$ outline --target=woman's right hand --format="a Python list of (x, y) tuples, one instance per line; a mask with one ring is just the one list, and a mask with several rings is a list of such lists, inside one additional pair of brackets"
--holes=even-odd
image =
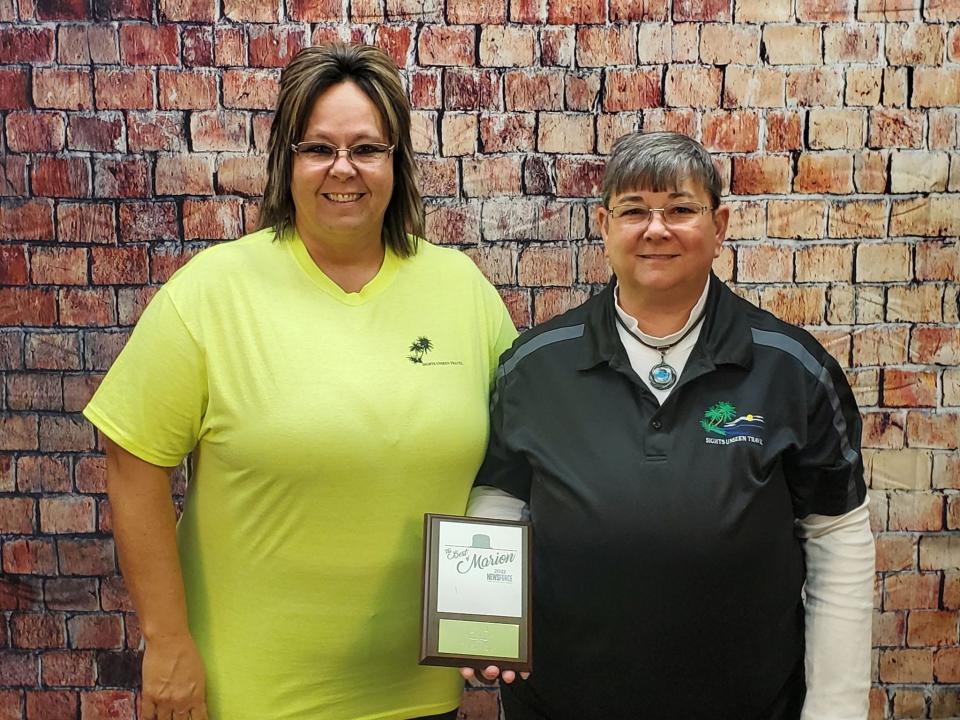
[(147, 642), (142, 662), (142, 681), (141, 720), (208, 720), (205, 698), (205, 671), (201, 657), (192, 638), (187, 636), (156, 638)]

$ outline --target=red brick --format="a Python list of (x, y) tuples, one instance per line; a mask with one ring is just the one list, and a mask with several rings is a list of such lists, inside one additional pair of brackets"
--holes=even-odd
[(913, 76), (913, 91), (910, 99), (911, 107), (949, 107), (960, 105), (960, 70), (949, 68), (920, 68), (915, 69)]
[(129, 326), (134, 325), (151, 299), (155, 295), (157, 288), (153, 286), (138, 288), (121, 288), (118, 292), (118, 308), (119, 324)]
[(835, 193), (844, 194), (853, 192), (853, 158), (847, 154), (813, 153), (805, 153), (800, 155), (797, 165), (797, 172), (794, 184), (794, 191), (801, 193)]
[[(399, 68), (406, 68), (409, 64), (410, 50), (412, 46), (413, 36), (411, 28), (407, 26), (398, 26), (382, 25), (377, 27), (374, 39), (374, 45), (384, 50), (394, 61)], [(495, 6), (495, 3), (485, 3), (479, 7)]]
[(905, 418), (902, 413), (886, 412), (863, 412), (863, 447), (874, 448), (903, 449), (905, 433), (904, 434)]
[(447, 0), (446, 7), (447, 19), (454, 24), (502, 24), (507, 18), (506, 0), (492, 0), (480, 3), (475, 0)]
[(36, 686), (37, 668), (37, 660), (35, 656), (5, 652), (0, 654), (0, 677), (4, 678), (4, 683), (7, 687), (14, 686), (25, 686), (32, 687)]
[(70, 117), (67, 133), (68, 147), (74, 150), (102, 152), (121, 152), (125, 149), (123, 139), (123, 119), (119, 114), (112, 116), (106, 113), (102, 113), (97, 116), (89, 117), (74, 115)]
[(960, 416), (953, 414), (934, 414), (923, 412), (909, 412), (907, 418), (907, 440), (910, 447), (936, 448), (956, 450), (960, 441)]
[(258, 196), (262, 194), (266, 176), (266, 158), (262, 156), (222, 156), (217, 165), (217, 192), (223, 194), (235, 194), (251, 196)]
[(540, 42), (541, 47), (540, 60), (542, 66), (571, 66), (574, 58), (575, 38), (573, 27), (560, 26), (562, 27), (546, 28), (541, 29)]
[[(788, 193), (790, 189), (791, 163), (789, 156), (750, 156), (746, 157), (733, 157), (732, 189), (735, 194), (744, 195), (775, 193)], [(792, 278), (786, 278), (787, 282)]]
[[(956, 21), (960, 20), (960, 10), (952, 0), (928, 0), (924, 5), (924, 18), (929, 21)], [(911, 7), (917, 7), (914, 3)]]
[(136, 23), (120, 25), (119, 35), (121, 60), (125, 63), (132, 65), (178, 65), (180, 45), (177, 24), (152, 25)]
[(788, 105), (811, 106), (838, 106), (842, 105), (844, 83), (843, 70), (838, 67), (818, 67), (805, 70), (788, 71), (786, 78), (786, 100)]
[(612, 65), (634, 65), (636, 61), (636, 46), (637, 42), (635, 30), (630, 26), (607, 26), (605, 27), (583, 27), (578, 29), (576, 37), (576, 54), (577, 64), (581, 67), (606, 67)]
[(880, 651), (880, 680), (884, 682), (899, 683), (920, 683), (933, 681), (933, 652), (928, 650), (905, 650), (898, 649)]
[(14, 647), (27, 649), (54, 648), (61, 647), (65, 641), (64, 621), (62, 616), (45, 613), (29, 613), (12, 615), (11, 623), (13, 642)]
[(540, 324), (584, 302), (590, 296), (586, 290), (566, 287), (550, 287), (539, 289), (534, 292), (534, 307), (533, 320), (535, 324)]
[(79, 615), (69, 619), (67, 624), (70, 640), (70, 647), (78, 649), (118, 649), (123, 647), (123, 626), (121, 616), (116, 614), (101, 615)]
[(915, 273), (916, 279), (921, 281), (952, 280), (960, 279), (960, 247), (955, 243), (945, 241), (930, 240), (918, 242), (916, 246), (916, 266)]
[[(7, 573), (38, 575), (55, 575), (57, 568), (57, 561), (52, 540), (38, 539), (17, 538), (4, 543), (2, 547), (3, 571)], [(0, 653), (0, 665), (4, 654)], [(8, 677), (1, 672), (0, 676)]]
[(85, 65), (90, 63), (119, 64), (119, 51), (116, 28), (109, 24), (100, 25), (61, 25), (58, 30), (57, 41), (57, 58), (60, 64), (77, 65)]
[(99, 691), (82, 692), (80, 696), (81, 700), (81, 720), (135, 720), (135, 695), (132, 691), (105, 690)]
[(214, 64), (213, 34), (211, 27), (188, 27), (183, 30), (182, 40), (183, 46), (182, 52), (184, 65), (194, 67), (202, 66), (206, 67)]
[(483, 157), (475, 159), (464, 159), (463, 164), (463, 190), (470, 197), (486, 197), (496, 195), (521, 195), (521, 166), (518, 158), (508, 157)]
[(146, 202), (144, 203), (122, 203), (119, 208), (120, 228), (120, 239), (124, 242), (160, 241), (177, 239), (179, 233), (177, 222), (177, 209), (175, 204), (167, 202)]
[(93, 395), (101, 379), (100, 374), (86, 374), (82, 375), (66, 375), (63, 380), (63, 409), (68, 412), (79, 412), (83, 410)]
[(96, 247), (91, 249), (91, 279), (94, 284), (109, 284), (114, 285), (137, 284), (146, 283), (148, 278), (146, 249), (142, 246), (127, 246), (123, 247)]
[(55, 297), (52, 291), (47, 289), (25, 288), (0, 288), (0, 325), (26, 325), (49, 326), (53, 324), (56, 316)]
[(184, 154), (176, 155), (162, 154), (157, 157), (155, 172), (156, 195), (209, 195), (213, 193), (213, 159), (207, 156)]
[(244, 69), (226, 70), (223, 75), (223, 106), (229, 108), (272, 110), (275, 104), (279, 86), (276, 71), (270, 70)]
[(701, 30), (700, 55), (701, 61), (710, 65), (756, 65), (759, 61), (760, 31), (753, 25), (704, 24)]
[(0, 418), (4, 424), (5, 434), (0, 437), (0, 450), (36, 450), (38, 446), (38, 419), (36, 415), (30, 414), (10, 414), (4, 413)]
[(605, 163), (599, 160), (577, 159), (560, 156), (556, 162), (557, 195), (561, 197), (584, 197), (593, 198), (598, 197)]
[(10, 410), (48, 410), (59, 411), (63, 409), (61, 380), (58, 374), (40, 374), (31, 372), (23, 374), (11, 373), (7, 376), (7, 405)]
[(113, 541), (109, 539), (59, 539), (57, 543), (60, 572), (64, 575), (75, 575), (90, 576), (109, 575), (116, 572)]
[(22, 720), (24, 711), (22, 694), (18, 691), (4, 690), (0, 690), (0, 720)]
[(719, 105), (722, 81), (722, 73), (719, 68), (707, 67), (696, 65), (673, 65), (667, 69), (665, 96), (665, 101), (668, 106), (679, 107), (715, 108)]
[(914, 491), (901, 493), (895, 492), (890, 494), (889, 525), (889, 530), (922, 531), (938, 531), (943, 529), (944, 498), (941, 494)]
[(703, 120), (703, 143), (708, 149), (729, 152), (751, 152), (757, 150), (759, 135), (759, 117), (755, 112), (743, 111), (713, 111), (705, 114)]
[(768, 114), (767, 119), (766, 148), (767, 152), (774, 152), (792, 150), (800, 150), (803, 146), (803, 118), (800, 113), (792, 112), (778, 112)]
[(153, 91), (153, 71), (149, 69), (127, 69), (97, 68), (94, 73), (94, 86), (98, 110), (111, 109), (127, 110), (150, 109), (154, 108)]
[(674, 21), (703, 21), (728, 22), (732, 19), (731, 12), (731, 0), (674, 0), (673, 17)]
[(48, 686), (59, 687), (67, 686), (80, 687), (90, 687), (94, 685), (95, 671), (94, 654), (89, 652), (63, 651), (44, 652), (41, 657), (41, 675), (43, 683)]
[(342, 20), (342, 6), (338, 0), (290, 0), (288, 10), (290, 18), (295, 20), (313, 22), (318, 22)]
[(506, 73), (504, 79), (506, 106), (506, 110), (553, 110), (557, 111), (563, 109), (563, 93), (564, 77), (562, 73), (546, 71), (531, 75), (523, 71)]
[(159, 106), (163, 109), (204, 109), (215, 107), (218, 101), (217, 78), (215, 74), (204, 70), (160, 70), (158, 78), (159, 90)]
[(531, 246), (524, 249), (519, 259), (518, 266), (518, 283), (523, 286), (569, 286), (573, 281), (573, 257), (570, 249), (547, 246)]
[(0, 157), (0, 197), (23, 197), (28, 195), (27, 184), (27, 162), (25, 157), (7, 153)]
[[(947, 645), (956, 645), (958, 636), (958, 620), (960, 613), (947, 611), (932, 611), (914, 610), (909, 613), (907, 637), (907, 644), (912, 647), (941, 647)], [(960, 671), (954, 680), (960, 680)], [(958, 657), (958, 669), (960, 669), (960, 657)]]
[[(748, 108), (763, 107), (775, 108), (784, 106), (785, 88), (785, 73), (781, 70), (773, 68), (744, 67), (730, 66), (725, 69), (726, 76), (723, 85), (723, 107), (728, 108), (744, 107)], [(769, 118), (783, 115), (771, 113)]]
[(226, 111), (192, 112), (190, 120), (190, 132), (193, 150), (202, 152), (207, 151), (246, 151), (249, 147), (247, 125), (247, 116), (243, 113)]
[(817, 287), (800, 287), (778, 288), (765, 287), (760, 289), (760, 306), (785, 321), (795, 324), (822, 324), (824, 320), (825, 296), (823, 288)]
[(95, 531), (94, 504), (93, 498), (84, 496), (80, 497), (62, 496), (40, 498), (40, 526), (42, 532), (52, 534), (77, 533), (86, 533)]
[(30, 107), (27, 90), (27, 74), (25, 69), (8, 69), (0, 68), (0, 110), (15, 109), (26, 109)]
[(16, 498), (0, 497), (0, 533), (21, 534), (32, 534), (36, 531), (34, 518), (36, 509), (36, 501), (29, 498)]
[(31, 173), (32, 186), (36, 195), (42, 197), (83, 197), (90, 194), (90, 170), (84, 158), (39, 157), (35, 161)]
[(662, 97), (661, 76), (658, 70), (639, 69), (635, 70), (607, 70), (606, 85), (603, 101), (603, 109), (608, 112), (615, 112), (657, 107), (661, 104)]
[(159, 0), (160, 19), (171, 21), (213, 22), (217, 16), (217, 0)]
[(440, 86), (440, 78), (439, 71), (434, 70), (410, 72), (410, 100), (412, 108), (435, 109), (441, 107)]
[(420, 64), (428, 66), (432, 65), (451, 66), (472, 66), (476, 60), (475, 53), (476, 32), (473, 27), (465, 26), (460, 27), (442, 26), (426, 26), (421, 33), (418, 43), (418, 53)]
[(249, 67), (285, 67), (296, 53), (305, 46), (307, 40), (301, 27), (292, 27), (261, 25), (255, 25), (250, 27), (248, 31), (249, 41)]
[(862, 148), (864, 140), (865, 112), (858, 110), (812, 109), (809, 114), (809, 149), (836, 149), (843, 148), (858, 149)]
[(535, 117), (531, 112), (522, 114), (498, 114), (480, 117), (479, 125), (480, 139), (482, 152), (489, 153), (508, 152), (524, 150), (534, 150), (534, 137)]
[(803, 21), (826, 22), (839, 22), (853, 20), (855, 0), (797, 0), (797, 15), (799, 20)]
[(917, 327), (912, 332), (910, 348), (910, 360), (914, 362), (950, 365), (960, 364), (960, 330), (952, 328), (925, 327)]
[[(960, 682), (960, 648), (942, 648), (935, 653), (934, 660), (934, 676), (939, 683), (956, 683)], [(954, 622), (954, 636), (951, 642), (956, 644), (956, 622)]]
[(48, 27), (15, 27), (0, 27), (0, 63), (7, 64), (43, 64), (50, 63), (54, 57), (54, 37), (53, 30)]
[(50, 370), (77, 370), (81, 368), (79, 336), (75, 333), (69, 332), (43, 332), (28, 334), (25, 343), (25, 351), (26, 367), (31, 369)]
[(188, 260), (199, 251), (195, 248), (180, 249), (180, 248), (160, 247), (152, 252), (150, 267), (151, 274), (150, 281), (156, 283), (163, 283)]
[(906, 573), (895, 575), (888, 575), (884, 581), (884, 610), (903, 609), (937, 609), (938, 605), (941, 580), (940, 575), (936, 573)]
[(89, 70), (77, 70), (54, 68), (33, 68), (33, 101), (38, 108), (46, 108), (68, 110), (91, 110), (93, 106), (93, 97)]
[(84, 457), (77, 460), (75, 470), (75, 479), (78, 492), (85, 493), (106, 493), (106, 462), (103, 456), (95, 457)]
[(937, 407), (937, 374), (931, 371), (907, 370), (891, 368), (883, 371), (883, 405), (891, 407)]
[(38, 20), (84, 20), (89, 19), (88, 4), (85, 0), (34, 0), (34, 6)]
[[(184, 121), (182, 112), (151, 112), (147, 113), (129, 112), (127, 116), (127, 134), (131, 152), (136, 153), (146, 151), (177, 151), (186, 149), (186, 139), (183, 130)], [(192, 113), (191, 118), (196, 117), (202, 113)], [(203, 151), (202, 147), (194, 148)]]
[(25, 247), (8, 245), (10, 246), (0, 246), (0, 285), (26, 285), (28, 277)]
[(917, 111), (887, 109), (881, 108), (869, 111), (868, 146), (873, 148), (888, 147), (921, 147), (924, 140), (924, 113)]
[(595, 107), (601, 84), (600, 72), (596, 72), (584, 75), (568, 75), (565, 84), (565, 95), (567, 110), (591, 111)]
[[(91, 425), (78, 415), (73, 416), (63, 415), (44, 415), (39, 417), (39, 449), (43, 451), (65, 452), (70, 451), (86, 452), (95, 449), (95, 433)], [(87, 342), (84, 348), (84, 362), (88, 367), (90, 363), (87, 357), (97, 348), (88, 333)]]
[(944, 32), (942, 26), (918, 24), (891, 24), (886, 27), (885, 50), (887, 61), (892, 65), (914, 66), (919, 65), (938, 65), (942, 63), (944, 44)]
[[(914, 569), (916, 565), (917, 549), (917, 542), (914, 536), (903, 534), (882, 533), (876, 536), (876, 568), (878, 572), (896, 571)], [(891, 644), (902, 644), (902, 627), (899, 633), (901, 637)], [(883, 613), (883, 615), (899, 617), (900, 613)]]
[(666, 21), (669, 17), (669, 5), (668, 0), (610, 0), (610, 18), (611, 22), (650, 21)]
[(548, 21), (551, 24), (602, 24), (606, 22), (606, 3), (601, 0), (566, 0), (562, 2), (549, 2)]
[[(247, 46), (246, 35), (241, 27), (219, 26), (215, 28), (213, 41), (214, 61), (217, 66), (237, 66), (246, 64)], [(229, 14), (229, 8), (238, 3), (248, 3), (260, 11), (275, 16), (270, 20), (275, 20), (276, 9), (257, 0), (225, 0), (225, 11)]]
[(101, 203), (60, 203), (57, 208), (57, 222), (60, 242), (99, 243), (112, 243), (115, 238), (114, 211), (112, 205)]
[(240, 236), (242, 232), (242, 228), (240, 220), (240, 203), (236, 200), (212, 199), (210, 200), (185, 200), (183, 204), (183, 232), (185, 240), (202, 239), (234, 239)]
[(77, 717), (78, 703), (77, 693), (72, 691), (27, 691), (26, 696), (26, 720), (73, 720)]
[(83, 285), (87, 283), (87, 250), (83, 248), (57, 247), (35, 247), (31, 254), (31, 278), (33, 283), (40, 284), (73, 285)]

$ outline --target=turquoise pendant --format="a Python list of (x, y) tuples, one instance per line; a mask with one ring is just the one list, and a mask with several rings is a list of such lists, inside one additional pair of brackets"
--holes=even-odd
[(674, 385), (677, 379), (676, 371), (673, 367), (662, 361), (651, 369), (648, 376), (651, 384), (654, 388), (661, 390), (668, 389)]

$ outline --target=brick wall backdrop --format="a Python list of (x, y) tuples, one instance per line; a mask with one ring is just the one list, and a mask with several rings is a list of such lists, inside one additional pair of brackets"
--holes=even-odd
[[(156, 287), (199, 248), (254, 228), (278, 70), (299, 47), (334, 37), (377, 43), (396, 57), (408, 83), (432, 241), (459, 245), (501, 290), (518, 325), (529, 327), (584, 299), (608, 278), (591, 210), (605, 152), (624, 131), (669, 128), (692, 134), (717, 153), (733, 206), (731, 240), (715, 270), (753, 302), (814, 331), (847, 370), (865, 416), (865, 459), (878, 547), (872, 718), (960, 717), (960, 392), (958, 304), (960, 209), (960, 0), (446, 0), (240, 0), (0, 0), (0, 558), (0, 719), (133, 718), (138, 626), (117, 571), (99, 442), (79, 412)], [(491, 692), (472, 696), (470, 718), (490, 717)]]

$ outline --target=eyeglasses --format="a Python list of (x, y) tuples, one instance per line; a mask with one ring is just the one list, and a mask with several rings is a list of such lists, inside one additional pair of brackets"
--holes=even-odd
[(665, 225), (673, 227), (682, 227), (694, 224), (702, 214), (714, 208), (693, 201), (674, 203), (662, 208), (648, 208), (642, 205), (624, 204), (609, 209), (610, 217), (622, 224), (638, 227), (645, 227), (651, 220), (654, 212), (659, 212)]
[(379, 143), (362, 143), (349, 147), (337, 147), (327, 143), (310, 141), (291, 144), (292, 151), (315, 165), (325, 166), (334, 164), (341, 152), (346, 152), (348, 161), (356, 167), (374, 167), (381, 163), (392, 153), (396, 146)]

